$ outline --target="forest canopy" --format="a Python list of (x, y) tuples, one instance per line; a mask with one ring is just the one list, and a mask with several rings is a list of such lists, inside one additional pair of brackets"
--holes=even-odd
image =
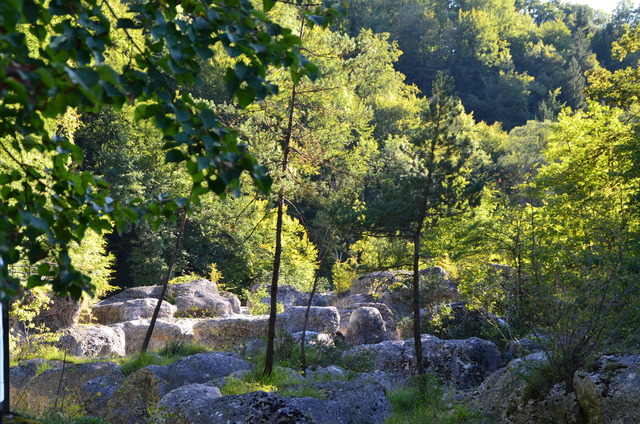
[[(457, 281), (470, 306), (510, 321), (512, 332), (554, 327), (556, 334), (587, 338), (579, 347), (590, 349), (593, 334), (625, 344), (637, 342), (637, 333), (628, 325), (614, 325), (615, 318), (637, 319), (640, 179), (639, 88), (640, 10), (622, 0), (611, 15), (558, 0), (351, 0), (347, 6), (339, 2), (221, 1), (11, 0), (0, 5), (0, 292), (6, 301), (22, 287), (51, 284), (55, 292), (79, 297), (83, 291), (103, 293), (108, 285), (127, 287), (160, 283), (175, 255), (174, 277), (212, 276), (235, 294), (271, 281), (277, 233), (281, 241), (280, 281), (300, 289), (347, 290), (355, 276), (372, 271), (443, 266)], [(181, 217), (185, 228), (177, 251), (175, 242)], [(503, 265), (518, 277), (504, 284)], [(90, 262), (91, 254), (105, 260)]]

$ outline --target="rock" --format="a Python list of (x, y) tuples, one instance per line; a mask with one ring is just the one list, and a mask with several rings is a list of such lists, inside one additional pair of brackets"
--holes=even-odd
[(33, 322), (37, 325), (44, 324), (53, 332), (57, 331), (61, 329), (78, 323), (82, 310), (87, 306), (81, 302), (77, 302), (69, 297), (64, 297), (52, 296), (47, 308), (42, 310), (34, 319)]
[(177, 310), (176, 317), (216, 317), (229, 315), (233, 313), (231, 302), (225, 297), (218, 293), (218, 289), (216, 284), (206, 279), (199, 279), (191, 282), (169, 285), (168, 292), (168, 296), (173, 302)]
[(258, 316), (238, 315), (228, 317), (207, 319), (200, 320), (193, 327), (194, 340), (216, 349), (221, 350), (226, 350), (233, 347), (241, 345), (246, 341), (262, 337), (267, 334), (268, 316), (264, 315)]
[(61, 350), (66, 350), (68, 354), (75, 356), (95, 357), (116, 355), (123, 356), (126, 354), (125, 343), (125, 332), (120, 328), (115, 328), (99, 325), (76, 325), (71, 327), (64, 329), (60, 338), (56, 344)]
[(556, 383), (546, 392), (533, 395), (526, 389), (527, 381), (523, 377), (547, 360), (542, 352), (514, 360), (491, 376), (477, 389), (469, 403), (491, 421), (518, 424), (532, 424), (540, 422), (597, 424), (602, 423), (623, 424), (640, 422), (640, 410), (638, 406), (640, 399), (640, 355), (614, 356), (602, 356), (590, 370), (577, 370), (574, 374), (571, 389), (564, 382)]
[(128, 376), (124, 382), (117, 389), (107, 404), (102, 416), (105, 420), (111, 424), (143, 424), (147, 423), (150, 417), (150, 409), (156, 406), (161, 398), (161, 384), (164, 382), (147, 367), (140, 369)]
[[(98, 323), (106, 325), (116, 323), (141, 319), (151, 319), (158, 301), (157, 298), (143, 298), (129, 299), (122, 301), (118, 301), (112, 300), (120, 295), (115, 296), (104, 300), (93, 306), (92, 312)], [(171, 318), (177, 310), (175, 306), (163, 300), (158, 318)]]
[(40, 416), (46, 411), (54, 406), (63, 412), (98, 417), (107, 409), (107, 405), (117, 388), (124, 380), (124, 376), (118, 366), (112, 362), (99, 362), (101, 363), (69, 364), (46, 370), (30, 379), (13, 399), (14, 410), (33, 415)]
[(241, 302), (238, 296), (233, 293), (225, 291), (220, 292), (221, 297), (222, 296), (230, 302), (232, 313), (237, 314), (243, 313), (242, 312)]
[[(441, 340), (431, 335), (422, 335), (423, 363), (425, 370), (450, 382), (458, 389), (467, 389), (477, 386), (487, 377), (499, 368), (501, 358), (499, 350), (494, 343), (476, 338), (472, 338), (464, 340)], [(357, 346), (351, 350), (351, 354), (359, 354), (370, 355), (376, 369), (391, 373), (410, 374), (415, 373), (415, 348), (413, 340), (406, 340), (402, 341), (385, 341), (381, 343)]]
[[(306, 307), (308, 305), (310, 294), (302, 292), (290, 285), (279, 285), (276, 301), (278, 303), (282, 303), (285, 308), (296, 306), (302, 306)], [(314, 296), (311, 306), (316, 306), (323, 307), (330, 306), (326, 296), (317, 292)], [(268, 305), (270, 304), (270, 296), (267, 296), (261, 299), (261, 302)], [(256, 290), (261, 286), (256, 286)], [(247, 306), (251, 306), (249, 303)]]
[[(309, 318), (306, 330), (334, 335), (339, 328), (339, 317), (338, 310), (334, 307), (327, 307), (311, 306), (309, 313)], [(279, 314), (276, 320), (276, 325), (290, 333), (302, 332), (307, 306), (293, 306), (286, 309), (283, 313)]]
[(314, 369), (310, 369), (306, 371), (306, 377), (313, 380), (344, 380), (347, 374), (346, 370), (340, 367), (333, 365), (325, 367), (317, 367)]
[(222, 396), (220, 391), (217, 387), (207, 384), (191, 384), (176, 389), (163, 396), (157, 406), (154, 419), (155, 422), (170, 422), (173, 424), (179, 424), (188, 423), (189, 421), (180, 417), (192, 415), (198, 415), (197, 411), (203, 410), (211, 400), (218, 398)]
[(153, 365), (146, 368), (153, 372), (155, 376), (162, 379), (164, 384), (160, 391), (161, 396), (179, 387), (191, 384), (200, 384), (210, 382), (214, 379), (225, 377), (235, 372), (250, 369), (250, 364), (235, 354), (229, 353), (213, 352), (215, 353), (202, 353), (186, 357), (170, 365), (162, 367)]
[[(190, 391), (194, 397), (181, 403), (171, 411), (172, 422), (181, 424), (194, 423), (274, 424), (279, 423), (295, 424), (300, 423), (333, 424), (360, 423), (382, 423), (390, 411), (384, 388), (380, 384), (357, 382), (312, 383), (311, 386), (324, 394), (327, 399), (318, 399), (307, 397), (280, 396), (276, 393), (255, 392), (239, 395), (214, 397), (201, 388)], [(198, 395), (198, 390), (202, 390), (204, 394)]]
[[(320, 333), (307, 331), (305, 337), (305, 345), (315, 345), (334, 346), (334, 341), (333, 336), (325, 333)], [(302, 332), (299, 332), (291, 334), (299, 343), (302, 339)]]
[(346, 334), (346, 342), (352, 345), (373, 344), (381, 342), (386, 339), (386, 326), (378, 309), (373, 307), (360, 307), (351, 313), (350, 319)]
[[(382, 317), (386, 328), (385, 338), (382, 340), (396, 340), (399, 338), (394, 317), (394, 314), (386, 304), (377, 302), (356, 302), (350, 303), (345, 302), (344, 304), (349, 306), (347, 308), (339, 310), (340, 316), (340, 327), (339, 331), (344, 334), (347, 334), (351, 315), (356, 308), (367, 307), (372, 307), (377, 309)], [(362, 295), (360, 295), (350, 297), (353, 298)]]
[[(156, 322), (148, 349), (153, 350), (160, 349), (171, 342), (190, 342), (194, 340), (193, 331), (193, 326), (198, 320), (188, 319), (183, 319), (170, 321), (158, 319)], [(123, 331), (125, 342), (125, 350), (126, 354), (131, 354), (139, 352), (142, 346), (143, 341), (151, 321), (147, 319), (128, 321), (110, 325), (109, 327), (116, 331)]]
[(16, 404), (18, 399), (24, 396), (24, 389), (31, 380), (32, 379), (43, 371), (61, 366), (61, 362), (57, 361), (48, 361), (41, 358), (34, 359), (23, 361), (17, 366), (10, 368), (10, 376), (9, 380), (10, 386), (10, 398), (13, 406)]

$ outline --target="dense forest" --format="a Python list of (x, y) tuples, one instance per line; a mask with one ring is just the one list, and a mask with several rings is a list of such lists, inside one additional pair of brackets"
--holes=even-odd
[[(34, 150), (30, 133), (11, 120), (15, 107), (9, 100), (22, 96), (16, 75), (32, 70), (14, 67), (11, 56), (1, 52), (0, 89), (2, 197), (4, 216), (30, 225), (17, 239), (3, 229), (2, 251), (6, 278), (17, 275), (22, 263), (38, 264), (57, 254), (55, 249), (32, 247), (55, 239), (42, 216), (55, 216), (58, 186), (46, 187), (47, 171), (65, 163), (74, 173), (101, 178), (90, 183), (109, 190), (96, 209), (129, 202), (139, 209), (128, 209), (127, 222), (95, 221), (82, 225), (82, 244), (72, 244), (67, 262), (94, 279), (99, 295), (109, 289), (161, 283), (175, 255), (174, 278), (210, 277), (237, 295), (272, 280), (277, 227), (282, 228), (279, 282), (305, 290), (347, 290), (356, 276), (373, 271), (441, 266), (456, 279), (469, 307), (510, 322), (509, 331), (525, 333), (532, 328), (548, 328), (576, 349), (563, 358), (570, 362), (603, 340), (627, 348), (637, 345), (640, 209), (639, 85), (640, 10), (623, 0), (610, 16), (587, 7), (554, 0), (350, 0), (346, 14), (324, 22), (325, 14), (305, 15), (293, 3), (264, 1), (270, 17), (265, 29), (300, 40), (295, 48), (300, 72), (291, 71), (291, 60), (265, 65), (266, 75), (256, 75), (253, 60), (275, 45), (255, 44), (254, 58), (230, 35), (193, 61), (199, 72), (197, 80), (160, 58), (161, 72), (170, 86), (160, 88), (201, 112), (206, 129), (224, 137), (229, 133), (255, 163), (224, 150), (216, 159), (219, 178), (209, 178), (209, 157), (192, 155), (212, 139), (184, 141), (157, 105), (144, 103), (155, 96), (139, 87), (138, 102), (119, 94), (96, 107), (81, 99), (76, 107), (55, 109), (62, 90), (41, 112), (41, 126), (64, 142), (52, 150)], [(92, 2), (123, 32), (115, 32), (102, 58), (73, 57), (74, 46), (60, 36), (54, 41), (69, 61), (106, 63), (114, 69), (145, 68), (137, 46), (167, 40), (154, 54), (168, 49), (173, 60), (186, 52), (170, 29), (146, 31), (143, 8), (135, 1)], [(13, 213), (14, 199), (54, 191), (52, 207), (43, 200), (40, 215)], [(47, 34), (26, 25), (23, 30), (32, 55), (42, 52), (46, 64), (61, 58), (44, 47)], [(71, 196), (88, 196), (85, 179), (68, 177)], [(91, 75), (79, 72), (67, 75), (72, 82), (87, 83), (86, 97), (91, 99)], [(0, 46), (20, 45), (3, 31), (9, 22), (5, 15), (0, 23)], [(17, 240), (31, 246), (26, 257), (10, 243)], [(67, 30), (54, 22), (65, 14), (60, 10), (48, 23), (57, 31)], [(147, 219), (129, 219), (143, 207), (148, 207)], [(52, 168), (48, 161), (55, 152), (66, 156)], [(179, 108), (174, 111), (183, 128), (190, 127)], [(500, 275), (505, 268), (514, 275), (506, 285)], [(50, 272), (41, 266), (31, 285)], [(83, 22), (98, 34), (95, 19)], [(16, 186), (23, 176), (32, 189)], [(198, 200), (187, 205), (179, 199), (191, 199), (196, 192)], [(38, 81), (48, 83), (46, 73), (39, 73)]]

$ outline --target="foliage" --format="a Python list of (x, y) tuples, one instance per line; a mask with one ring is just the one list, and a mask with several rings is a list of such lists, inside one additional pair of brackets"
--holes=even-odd
[(474, 414), (463, 404), (452, 399), (453, 391), (431, 374), (417, 377), (406, 386), (401, 386), (390, 391), (387, 395), (392, 408), (392, 414), (385, 420), (385, 424), (416, 423), (477, 423), (481, 422), (480, 418)]
[[(8, 273), (7, 266), (26, 256), (31, 263), (37, 263), (43, 255), (52, 252), (55, 259), (53, 270), (43, 267), (29, 281), (30, 286), (44, 284), (43, 277), (49, 277), (55, 292), (80, 297), (81, 293), (93, 289), (89, 279), (74, 269), (69, 258), (68, 245), (73, 241), (80, 243), (88, 227), (100, 234), (114, 223), (119, 228), (146, 215), (155, 227), (163, 217), (169, 217), (186, 202), (161, 198), (151, 206), (143, 207), (139, 199), (121, 203), (110, 196), (105, 181), (88, 172), (78, 172), (76, 166), (82, 163), (84, 153), (63, 131), (49, 132), (44, 119), (55, 120), (74, 107), (81, 113), (98, 110), (107, 104), (119, 109), (126, 103), (134, 104), (136, 119), (152, 119), (165, 138), (165, 161), (184, 164), (192, 181), (191, 200), (196, 201), (204, 193), (238, 192), (239, 175), (245, 170), (261, 190), (268, 191), (270, 179), (256, 161), (237, 141), (237, 134), (224, 128), (208, 106), (173, 88), (199, 83), (200, 58), (210, 59), (216, 44), (224, 46), (227, 54), (240, 59), (226, 74), (229, 91), (235, 93), (241, 108), (278, 90), (265, 78), (268, 66), (286, 66), (295, 79), (317, 76), (317, 68), (299, 53), (300, 39), (289, 30), (271, 21), (267, 14), (276, 2), (264, 2), (264, 11), (256, 10), (249, 1), (230, 1), (228, 7), (197, 1), (171, 1), (159, 9), (153, 4), (128, 3), (130, 15), (118, 15), (119, 9), (108, 2), (71, 0), (66, 2), (10, 2), (0, 10), (3, 34), (0, 38), (0, 78), (4, 83), (0, 87), (1, 109), (0, 136), (6, 157), (12, 168), (3, 167), (0, 177), (3, 221), (0, 229), (2, 294), (5, 298), (15, 293), (19, 282)], [(105, 59), (108, 50), (115, 48), (115, 34), (124, 34), (135, 54), (124, 66), (110, 65)], [(325, 25), (343, 9), (342, 4), (301, 8), (311, 25)], [(49, 164), (44, 169), (23, 160), (28, 152), (38, 152)], [(146, 37), (138, 43), (131, 34), (142, 29)]]
[[(252, 291), (246, 290), (243, 291), (243, 296), (247, 299), (247, 303), (249, 306), (249, 313), (252, 315), (266, 315), (269, 311), (269, 304), (263, 302), (263, 299), (270, 297), (266, 285), (260, 285), (257, 289)], [(281, 313), (284, 312), (284, 306), (281, 302), (277, 302), (277, 313)]]

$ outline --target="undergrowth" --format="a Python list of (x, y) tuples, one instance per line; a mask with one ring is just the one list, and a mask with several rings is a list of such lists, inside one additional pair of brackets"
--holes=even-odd
[(185, 357), (209, 351), (209, 349), (202, 345), (180, 341), (169, 342), (165, 347), (157, 351), (123, 357), (118, 360), (120, 367), (125, 377), (140, 369), (150, 365), (157, 365), (164, 366), (169, 365)]
[(432, 375), (426, 375), (421, 377), (417, 377), (408, 384), (391, 390), (387, 395), (392, 408), (392, 414), (385, 420), (385, 424), (475, 424), (481, 422), (480, 417), (473, 413), (463, 404), (454, 400), (452, 390), (445, 386), (443, 382)]

